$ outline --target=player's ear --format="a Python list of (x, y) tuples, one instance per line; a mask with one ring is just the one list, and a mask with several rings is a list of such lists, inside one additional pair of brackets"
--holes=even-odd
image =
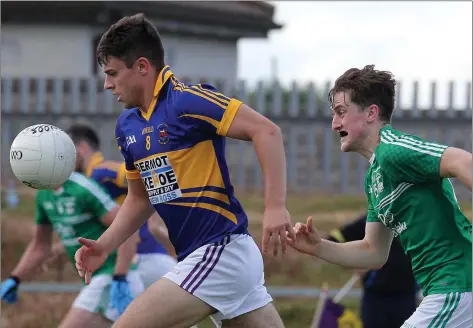
[(376, 120), (376, 119), (379, 115), (379, 108), (377, 105), (373, 104), (374, 105), (370, 105), (367, 109), (367, 121), (371, 123), (372, 122)]
[(139, 58), (138, 58), (135, 64), (135, 66), (138, 72), (138, 74), (143, 75), (147, 75), (149, 72), (151, 67), (150, 63), (146, 58), (142, 57), (141, 57)]

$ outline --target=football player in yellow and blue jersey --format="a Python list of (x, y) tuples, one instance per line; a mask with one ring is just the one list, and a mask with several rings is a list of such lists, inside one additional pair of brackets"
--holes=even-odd
[[(127, 181), (125, 175), (125, 163), (118, 162), (109, 160), (105, 160), (103, 154), (99, 151), (100, 145), (100, 140), (96, 132), (89, 125), (76, 123), (70, 126), (67, 131), (76, 146), (77, 154), (76, 169), (100, 184), (117, 203), (121, 205), (126, 196), (127, 190)], [(137, 257), (137, 268), (146, 289), (165, 274), (176, 264), (176, 260), (169, 254), (174, 252), (172, 244), (170, 243), (166, 232), (157, 227), (159, 218), (155, 215), (149, 220), (145, 222), (138, 232), (139, 238), (136, 251)], [(151, 230), (156, 231), (153, 235)], [(153, 224), (152, 228), (149, 224)]]
[(105, 256), (133, 234), (153, 212), (157, 212), (166, 224), (179, 261), (175, 267), (133, 301), (114, 327), (188, 327), (197, 323), (209, 315), (219, 328), (224, 320), (226, 327), (243, 327), (280, 328), (284, 326), (264, 285), (263, 259), (260, 250), (248, 232), (248, 219), (234, 192), (225, 156), (225, 137), (253, 142), (264, 175), (265, 197), (262, 252), (267, 255), (270, 244), (276, 256), (280, 247), (285, 252), (288, 238), (295, 238), (286, 204), (286, 168), (283, 141), (279, 127), (240, 101), (222, 94), (211, 85), (187, 85), (181, 82), (165, 64), (163, 46), (158, 32), (152, 23), (141, 14), (119, 20), (103, 35), (97, 48), (97, 58), (106, 75), (104, 88), (112, 91), (127, 108), (118, 119), (115, 132), (119, 148), (124, 158), (128, 185), (128, 193), (113, 225), (98, 240), (78, 239), (84, 245), (75, 255), (79, 275), (87, 281)]

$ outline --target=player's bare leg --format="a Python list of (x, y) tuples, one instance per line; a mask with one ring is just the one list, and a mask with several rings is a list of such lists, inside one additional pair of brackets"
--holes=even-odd
[(98, 313), (94, 313), (89, 311), (77, 308), (71, 308), (66, 315), (60, 324), (58, 328), (82, 328), (86, 327), (103, 328), (110, 328), (113, 322), (108, 320)]
[(186, 328), (197, 324), (211, 314), (215, 312), (213, 308), (166, 278), (162, 278), (148, 288), (135, 299), (115, 323), (112, 328), (128, 328), (132, 327), (149, 328)]
[(284, 325), (280, 317), (273, 304), (271, 303), (261, 308), (255, 310), (242, 315), (236, 318), (229, 320), (222, 320), (222, 328), (284, 328)]

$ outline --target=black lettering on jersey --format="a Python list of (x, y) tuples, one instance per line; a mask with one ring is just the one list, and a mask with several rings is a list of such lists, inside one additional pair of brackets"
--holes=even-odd
[(167, 177), (168, 183), (173, 183), (177, 182), (177, 181), (174, 171), (169, 171), (165, 172), (165, 173)]
[(151, 176), (147, 176), (142, 179), (146, 189), (153, 189), (155, 188), (152, 177)]
[(164, 166), (168, 166), (169, 165), (167, 156), (165, 155), (161, 155), (163, 156), (156, 157), (149, 160), (142, 161), (135, 164), (135, 167), (141, 172), (158, 169)]

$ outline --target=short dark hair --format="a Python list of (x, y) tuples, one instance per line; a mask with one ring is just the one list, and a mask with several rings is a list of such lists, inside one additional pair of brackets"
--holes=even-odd
[(100, 141), (98, 136), (94, 129), (87, 125), (83, 124), (73, 124), (66, 131), (69, 135), (74, 143), (78, 143), (83, 141), (90, 145), (94, 150), (98, 150), (100, 146)]
[(330, 104), (333, 106), (334, 95), (339, 92), (347, 92), (350, 96), (351, 101), (363, 108), (375, 104), (379, 107), (379, 116), (384, 121), (390, 122), (393, 113), (395, 101), (395, 89), (396, 81), (391, 72), (375, 70), (373, 65), (366, 65), (363, 69), (353, 68), (348, 70), (335, 81), (335, 85), (330, 91), (328, 96)]
[(138, 58), (143, 57), (147, 58), (158, 71), (165, 67), (164, 60), (164, 50), (160, 35), (153, 23), (146, 18), (144, 14), (140, 13), (139, 14), (124, 17), (110, 27), (102, 36), (97, 47), (96, 54), (98, 63), (102, 66), (106, 64), (109, 56), (115, 57), (123, 61), (129, 69), (134, 63)]

